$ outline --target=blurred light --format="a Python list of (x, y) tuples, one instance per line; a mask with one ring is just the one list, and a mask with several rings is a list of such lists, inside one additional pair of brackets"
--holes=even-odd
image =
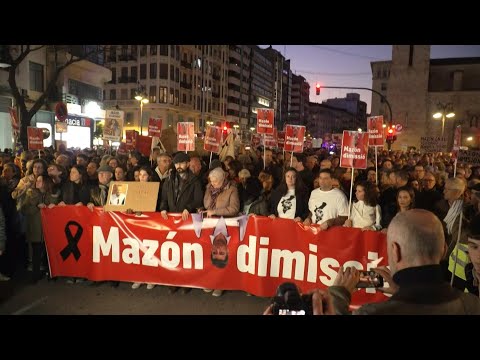
[(471, 136), (466, 139), (468, 141), (472, 141), (473, 139), (473, 137)]
[(386, 128), (386, 124), (383, 124), (382, 127), (385, 128)]
[(360, 128), (358, 128), (358, 132), (361, 133), (362, 133), (362, 129)]

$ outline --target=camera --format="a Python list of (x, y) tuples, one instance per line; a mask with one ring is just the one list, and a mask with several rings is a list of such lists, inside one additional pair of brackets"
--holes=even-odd
[(376, 288), (383, 287), (384, 283), (384, 280), (382, 276), (373, 271), (360, 271), (360, 279), (356, 286), (358, 288)]
[(272, 300), (273, 307), (272, 308), (273, 315), (313, 315), (312, 300), (312, 295), (301, 295), (299, 289), (296, 284), (290, 282), (286, 282), (278, 286), (276, 293)]

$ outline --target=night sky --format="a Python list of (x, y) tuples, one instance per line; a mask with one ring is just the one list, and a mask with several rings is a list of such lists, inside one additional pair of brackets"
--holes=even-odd
[[(344, 97), (348, 91), (360, 93), (362, 101), (367, 102), (367, 112), (370, 112), (371, 92), (359, 90), (322, 89), (320, 96), (315, 95), (315, 86), (317, 82), (327, 86), (347, 86), (372, 88), (372, 78), (370, 62), (374, 61), (391, 60), (392, 46), (386, 45), (272, 45), (275, 49), (281, 52), (290, 62), (293, 73), (304, 76), (311, 86), (310, 101), (315, 102), (321, 102), (327, 98)], [(480, 45), (431, 45), (431, 58), (476, 57), (480, 57)], [(269, 45), (259, 45), (263, 48)]]

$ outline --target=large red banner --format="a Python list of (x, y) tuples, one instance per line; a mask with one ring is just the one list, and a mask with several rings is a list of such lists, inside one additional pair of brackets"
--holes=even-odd
[(367, 126), (369, 137), (369, 146), (382, 146), (383, 148), (384, 142), (383, 116), (373, 116), (367, 118)]
[(209, 126), (206, 130), (204, 141), (204, 150), (210, 152), (219, 153), (220, 149), (220, 144), (222, 140), (222, 130), (220, 127), (216, 126)]
[(177, 151), (191, 151), (195, 150), (195, 143), (194, 126), (194, 122), (177, 122)]
[(284, 150), (288, 152), (294, 152), (299, 153), (303, 152), (304, 141), (305, 135), (305, 126), (295, 125), (286, 125), (285, 130), (285, 141)]
[(274, 130), (274, 109), (261, 108), (257, 108), (257, 133), (262, 134), (273, 134)]
[[(352, 228), (335, 227), (322, 232), (317, 224), (307, 227), (291, 220), (256, 216), (222, 219), (208, 218), (202, 219), (201, 215), (195, 214), (185, 221), (181, 221), (181, 214), (169, 214), (169, 220), (164, 220), (159, 213), (127, 214), (119, 212), (106, 212), (99, 208), (90, 211), (87, 207), (68, 206), (41, 209), (42, 222), (50, 268), (51, 276), (82, 277), (97, 281), (112, 280), (231, 290), (241, 290), (260, 296), (273, 296), (278, 285), (287, 281), (295, 282), (303, 292), (332, 285), (340, 266), (354, 266), (361, 270), (387, 264), (386, 241), (383, 233)], [(385, 295), (372, 289), (355, 291), (352, 304), (359, 305), (368, 302), (386, 300)], [(212, 254), (213, 244), (222, 245), (228, 257)]]
[(344, 130), (343, 134), (341, 150), (341, 160), (340, 167), (366, 169), (367, 164), (367, 160), (369, 137), (368, 133), (366, 133), (355, 131), (350, 131)]
[(148, 136), (149, 136), (161, 137), (162, 127), (162, 119), (160, 118), (149, 118), (148, 127)]
[(43, 129), (41, 128), (31, 127), (27, 127), (28, 145), (28, 149), (31, 150), (40, 150), (44, 148), (43, 143)]

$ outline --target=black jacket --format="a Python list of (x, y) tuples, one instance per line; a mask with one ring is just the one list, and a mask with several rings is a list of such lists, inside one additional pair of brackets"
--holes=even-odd
[[(306, 192), (295, 193), (296, 200), (296, 204), (295, 217), (299, 217), (303, 220), (309, 215), (308, 202), (309, 198)], [(278, 217), (279, 216), (278, 211), (278, 205), (283, 195), (277, 187), (272, 193), (269, 202), (269, 210), (270, 214), (273, 214)]]
[(175, 179), (178, 175), (178, 172), (172, 170), (171, 174), (162, 186), (161, 201), (159, 211), (165, 210), (169, 212), (180, 213), (187, 209), (190, 213), (195, 211), (203, 206), (203, 193), (200, 181), (189, 169), (187, 173), (187, 176), (182, 188), (175, 199), (176, 190), (175, 187)]

